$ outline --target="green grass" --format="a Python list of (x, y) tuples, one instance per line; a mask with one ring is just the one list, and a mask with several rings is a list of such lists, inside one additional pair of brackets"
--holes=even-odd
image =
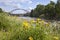
[[(38, 20), (35, 22), (28, 22), (28, 21), (23, 19), (19, 19), (19, 18), (15, 16), (16, 17), (12, 16), (8, 16), (8, 14), (4, 13), (0, 13), (0, 40), (29, 40), (29, 37), (32, 37), (31, 40), (56, 40), (60, 40), (60, 32), (59, 34), (60, 30), (57, 30), (56, 27), (51, 25), (51, 24), (50, 22), (49, 26), (44, 24), (43, 22)], [(40, 22), (41, 22), (41, 23), (40, 24)], [(23, 24), (24, 23), (26, 24)], [(28, 24), (30, 25), (27, 25)], [(54, 38), (55, 37), (57, 38)], [(32, 39), (32, 38), (33, 38), (34, 39)]]

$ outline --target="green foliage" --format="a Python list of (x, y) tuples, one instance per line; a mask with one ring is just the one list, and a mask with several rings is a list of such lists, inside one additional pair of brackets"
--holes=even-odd
[[(56, 30), (52, 25), (48, 24), (47, 25), (43, 23), (45, 22), (39, 19), (35, 22), (34, 21), (32, 22), (28, 22), (28, 20), (26, 24), (26, 22), (26, 20), (20, 19), (16, 17), (10, 16), (9, 16), (5, 13), (1, 13), (0, 16), (0, 40), (29, 40), (29, 38), (30, 37), (32, 37), (32, 38), (30, 38), (32, 40), (32, 39), (33, 38), (33, 40), (49, 40), (53, 40), (53, 37), (57, 36), (57, 39), (60, 40), (58, 39), (60, 36), (58, 36), (58, 30), (56, 34), (55, 32), (57, 31), (52, 31), (53, 29)], [(26, 26), (24, 26), (23, 27), (23, 23), (25, 23), (24, 25)], [(26, 27), (27, 28), (26, 30), (25, 27)], [(27, 26), (29, 27), (28, 29)], [(28, 24), (30, 25), (26, 25)], [(49, 27), (49, 25), (50, 25), (50, 26)], [(59, 33), (59, 35), (60, 35), (60, 34)], [(55, 39), (55, 38), (54, 37), (54, 39)], [(25, 21), (25, 22), (24, 22), (24, 21)]]
[[(7, 20), (8, 21), (6, 18), (6, 14), (4, 13), (0, 13), (0, 31), (2, 27), (3, 28), (7, 26), (8, 24)], [(7, 24), (6, 25), (6, 23), (7, 23)]]
[(51, 1), (50, 4), (49, 4), (45, 6), (45, 11), (44, 9), (45, 13), (45, 17), (49, 19), (52, 19), (56, 16), (55, 13), (56, 15), (55, 10), (55, 3)]
[(40, 4), (38, 5), (37, 6), (34, 10), (31, 10), (30, 16), (33, 17), (39, 17), (42, 13), (43, 15), (43, 11), (45, 6)]
[(0, 13), (3, 12), (1, 8), (0, 9)]
[(60, 0), (57, 0), (57, 3), (55, 7), (56, 7), (56, 13), (58, 20), (60, 17)]
[(55, 3), (52, 1), (50, 1), (50, 3), (46, 5), (42, 5), (38, 4), (35, 9), (31, 11), (30, 16), (33, 17), (41, 17), (39, 16), (43, 15), (43, 18), (48, 19), (59, 19), (60, 17), (60, 0), (57, 0), (57, 3)]

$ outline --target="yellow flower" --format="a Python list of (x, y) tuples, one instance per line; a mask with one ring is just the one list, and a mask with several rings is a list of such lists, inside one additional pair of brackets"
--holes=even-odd
[(37, 21), (41, 21), (40, 17), (39, 19), (38, 17)]
[(45, 21), (43, 20), (41, 22), (43, 25)]
[(54, 40), (59, 40), (59, 38), (55, 36), (54, 38), (53, 36)]
[(37, 18), (36, 22), (39, 23), (43, 20), (39, 19), (41, 18)]
[(35, 20), (31, 20), (31, 23), (35, 23), (36, 21)]
[(24, 21), (23, 24), (24, 27), (27, 28), (29, 27), (29, 23), (26, 21)]
[(33, 40), (33, 39), (30, 35), (29, 40)]

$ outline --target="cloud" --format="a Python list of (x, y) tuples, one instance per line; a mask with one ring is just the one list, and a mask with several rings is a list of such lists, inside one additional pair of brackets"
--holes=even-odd
[(40, 4), (40, 2), (37, 2), (37, 4)]
[(33, 2), (31, 0), (27, 3), (32, 4)]
[[(30, 5), (31, 3), (32, 5), (32, 1), (30, 0), (0, 0), (0, 5), (1, 3), (0, 8), (1, 8), (5, 11), (9, 12), (10, 11), (17, 8), (24, 8), (22, 9), (26, 8), (22, 6), (24, 5), (21, 5), (27, 3)], [(28, 7), (27, 6), (27, 8), (28, 8)], [(30, 8), (31, 10), (31, 7)], [(21, 3), (22, 3), (22, 4), (21, 4)]]
[(14, 3), (10, 2), (4, 3), (6, 2), (0, 2), (0, 8), (1, 8), (5, 11), (9, 12), (14, 9), (19, 8), (21, 8), (23, 6), (19, 3)]
[[(5, 10), (9, 11), (10, 9), (21, 8), (25, 9), (30, 10), (35, 8), (37, 4), (46, 4), (48, 1), (44, 1), (38, 0), (39, 1), (35, 0), (0, 0), (0, 7), (4, 9)], [(48, 2), (53, 1), (57, 1), (55, 0), (48, 0), (50, 1)]]
[[(31, 4), (33, 2), (30, 0), (0, 0), (0, 4), (1, 3), (4, 3), (4, 5), (9, 6), (16, 8), (21, 8), (22, 7), (21, 3), (25, 4), (26, 3)], [(3, 4), (2, 4), (2, 5), (3, 5)]]
[(58, 0), (49, 0), (52, 1), (56, 2)]
[(18, 2), (23, 3), (31, 1), (29, 0), (0, 0), (0, 2)]
[(29, 7), (30, 10), (34, 8), (30, 7)]
[(54, 1), (56, 0), (52, 0), (50, 1)]

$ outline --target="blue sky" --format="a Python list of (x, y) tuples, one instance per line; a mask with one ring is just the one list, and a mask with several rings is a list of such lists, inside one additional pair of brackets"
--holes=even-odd
[[(35, 8), (37, 4), (42, 4), (46, 5), (47, 4), (51, 1), (57, 2), (56, 1), (58, 0), (0, 0), (0, 8), (4, 9), (3, 10), (8, 12), (14, 9), (18, 8), (27, 9), (25, 10), (30, 10)], [(17, 11), (16, 10), (16, 12), (17, 12)]]

